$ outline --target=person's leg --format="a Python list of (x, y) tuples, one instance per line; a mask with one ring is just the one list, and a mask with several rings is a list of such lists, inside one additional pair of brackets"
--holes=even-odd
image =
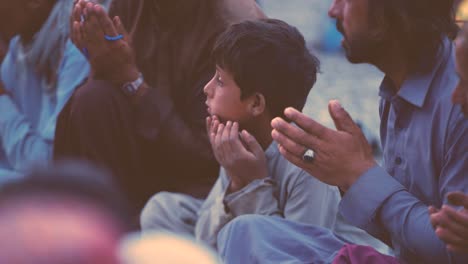
[(218, 236), (218, 251), (225, 263), (325, 263), (331, 263), (339, 250), (343, 247), (345, 243), (334, 235), (332, 231), (324, 228), (302, 224), (276, 217), (252, 215), (238, 217), (232, 221), (225, 227), (221, 231)]
[(203, 200), (197, 199), (187, 195), (164, 192), (160, 192), (152, 197), (145, 206), (140, 217), (140, 223), (142, 232), (151, 231), (168, 231), (180, 234), (186, 234), (194, 237), (194, 230), (196, 222), (198, 218), (198, 211), (203, 204)]
[(104, 166), (112, 171), (120, 187), (129, 198), (135, 211), (139, 211), (151, 194), (159, 190), (155, 189), (147, 195), (141, 187), (149, 186), (154, 187), (159, 186), (156, 177), (145, 179), (144, 174), (144, 167), (141, 148), (134, 130), (134, 119), (130, 102), (119, 89), (106, 82), (100, 81), (90, 81), (78, 89), (60, 114), (57, 124), (54, 151), (54, 159), (61, 159), (67, 158), (88, 160)]

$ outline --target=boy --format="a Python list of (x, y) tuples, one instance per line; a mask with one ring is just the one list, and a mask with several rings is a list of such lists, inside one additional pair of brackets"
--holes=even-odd
[(273, 19), (266, 19), (255, 21), (248, 21), (230, 26), (218, 39), (212, 54), (217, 66), (215, 76), (204, 88), (208, 109), (207, 128), (214, 155), (222, 167), (217, 181), (206, 200), (199, 200), (181, 194), (159, 193), (148, 202), (141, 215), (141, 223), (143, 231), (151, 229), (163, 229), (174, 232), (195, 235), (197, 239), (216, 247), (218, 231), (231, 220), (240, 215), (257, 214), (281, 217), (300, 222), (331, 228), (335, 225), (339, 194), (336, 188), (331, 187), (318, 181), (290, 163), (280, 155), (277, 145), (272, 140), (270, 123), (273, 117), (281, 114), (286, 107), (292, 105), (302, 109), (311, 88), (315, 83), (319, 62), (307, 49), (304, 39), (298, 30), (281, 21)]

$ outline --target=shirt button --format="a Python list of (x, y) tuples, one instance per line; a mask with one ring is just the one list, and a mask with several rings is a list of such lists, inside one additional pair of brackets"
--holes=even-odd
[(403, 161), (401, 157), (397, 157), (395, 160), (395, 164), (397, 165), (401, 165)]

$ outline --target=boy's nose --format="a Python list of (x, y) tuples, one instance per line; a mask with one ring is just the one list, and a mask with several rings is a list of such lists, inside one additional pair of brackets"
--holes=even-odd
[(211, 81), (209, 82), (205, 85), (205, 86), (203, 90), (205, 95), (208, 97), (210, 97), (211, 92), (211, 88), (210, 88), (212, 81)]

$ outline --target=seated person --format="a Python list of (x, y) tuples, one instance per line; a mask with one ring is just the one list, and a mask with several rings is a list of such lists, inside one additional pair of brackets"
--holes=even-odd
[[(87, 49), (93, 74), (83, 86), (78, 89), (60, 115), (57, 127), (54, 152), (56, 158), (70, 157), (89, 160), (109, 168), (132, 203), (136, 215), (155, 192), (165, 191), (186, 193), (205, 198), (216, 179), (219, 167), (213, 156), (205, 129), (204, 121), (207, 114), (204, 102), (203, 86), (213, 76), (214, 67), (209, 54), (216, 38), (228, 25), (248, 19), (265, 17), (253, 0), (114, 0), (108, 14), (101, 7), (89, 1), (80, 0), (75, 6), (74, 19), (74, 31), (79, 35), (72, 38), (77, 46)], [(124, 33), (123, 27), (129, 32), (128, 38), (104, 39), (104, 35), (114, 37)], [(84, 31), (86, 38), (78, 37)]]
[(69, 18), (72, 6), (72, 1), (66, 0), (55, 0), (39, 1), (25, 0), (23, 1), (5, 1), (0, 4), (0, 34), (5, 42), (10, 42), (9, 49), (1, 67), (0, 100), (0, 183), (14, 179), (22, 175), (31, 163), (47, 163), (52, 157), (54, 136), (57, 116), (75, 89), (88, 75), (89, 67), (84, 56), (77, 49), (69, 39)]
[[(249, 21), (233, 25), (218, 38), (212, 53), (216, 65), (216, 73), (204, 89), (208, 111), (211, 116), (207, 118), (207, 129), (214, 154), (221, 167), (218, 179), (206, 200), (199, 200), (183, 194), (165, 193), (158, 193), (146, 204), (141, 216), (141, 225), (144, 232), (150, 230), (165, 230), (194, 236), (216, 248), (218, 231), (230, 221), (239, 216), (249, 214), (258, 214), (279, 217), (328, 228), (335, 228), (339, 194), (338, 190), (320, 182), (282, 157), (272, 139), (270, 122), (274, 116), (280, 115), (285, 107), (292, 106), (302, 109), (310, 90), (315, 83), (319, 62), (307, 49), (303, 36), (297, 29), (279, 20), (266, 19), (253, 22)], [(359, 238), (365, 238), (365, 234), (361, 233)]]

